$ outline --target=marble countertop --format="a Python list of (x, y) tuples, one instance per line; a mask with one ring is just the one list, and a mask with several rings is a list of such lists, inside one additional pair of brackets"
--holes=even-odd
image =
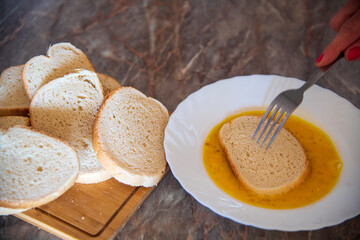
[[(162, 102), (170, 111), (174, 111), (177, 105), (190, 94), (206, 85), (222, 79), (240, 75), (261, 74), (273, 74), (306, 79), (315, 68), (314, 62), (335, 35), (328, 23), (331, 17), (346, 1), (331, 1), (325, 0), (307, 1), (255, 0), (251, 1), (217, 0), (202, 1), (184, 0), (141, 0), (111, 0), (94, 1), (82, 0), (73, 1), (65, 0), (5, 0), (0, 2), (0, 71), (8, 67), (25, 63), (31, 57), (45, 53), (49, 45), (58, 42), (69, 41), (86, 53), (97, 71), (114, 77), (124, 86), (132, 86)], [(289, 232), (265, 230), (240, 224), (216, 214), (199, 203), (181, 187), (170, 171), (117, 236), (116, 239), (360, 239), (360, 216), (348, 220), (338, 225), (312, 231)], [(347, 99), (360, 109), (360, 60), (343, 66), (325, 77), (318, 84)], [(0, 221), (0, 239), (58, 239), (57, 237), (12, 216), (1, 216)]]

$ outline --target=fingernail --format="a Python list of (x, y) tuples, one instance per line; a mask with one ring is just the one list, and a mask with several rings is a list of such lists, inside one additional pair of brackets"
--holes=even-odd
[(318, 58), (317, 57), (316, 63), (319, 63), (322, 59), (324, 56), (323, 52)]
[(349, 49), (348, 53), (348, 57), (349, 61), (352, 61), (358, 59), (360, 56), (360, 47), (354, 47), (350, 49)]

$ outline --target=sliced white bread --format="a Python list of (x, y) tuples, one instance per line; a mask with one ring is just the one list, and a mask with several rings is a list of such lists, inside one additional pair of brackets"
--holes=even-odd
[(164, 131), (168, 121), (169, 115), (167, 109), (158, 101), (145, 95), (136, 89), (129, 87), (123, 87), (111, 92), (101, 107), (96, 119), (93, 132), (93, 146), (100, 162), (114, 178), (123, 183), (134, 186), (141, 186), (150, 187), (155, 185), (159, 182), (165, 171), (166, 163), (164, 148), (163, 144), (164, 136)]
[(23, 82), (26, 92), (30, 99), (34, 96), (35, 92), (42, 86), (52, 80), (62, 77), (67, 74), (74, 72), (75, 69), (84, 69), (94, 71), (94, 69), (91, 63), (85, 54), (79, 49), (69, 43), (58, 43), (53, 45), (49, 48), (46, 56), (41, 55), (32, 58), (26, 63), (22, 74)]
[(78, 183), (97, 183), (111, 178), (111, 174), (107, 173), (98, 160), (92, 147), (92, 129), (96, 115), (104, 99), (102, 87), (96, 73), (86, 70), (79, 70), (75, 73), (69, 74), (61, 78), (53, 80), (39, 89), (32, 99), (30, 107), (30, 118), (32, 127), (46, 132), (70, 143), (75, 148), (78, 153), (80, 162), (80, 170), (78, 179), (75, 181)]
[(50, 136), (27, 127), (16, 126), (5, 130), (0, 130), (0, 197), (0, 215), (5, 215), (20, 212), (30, 208), (37, 207), (47, 203), (57, 198), (72, 186), (74, 183), (79, 171), (79, 163), (76, 151), (67, 143), (59, 139)]
[(29, 117), (17, 116), (3, 116), (5, 117), (0, 117), (0, 128), (6, 129), (17, 125), (24, 126), (30, 126), (30, 119)]
[(284, 128), (280, 131), (278, 135), (267, 151), (253, 140), (252, 136), (260, 120), (260, 117), (254, 116), (241, 116), (223, 125), (219, 133), (219, 141), (226, 154), (228, 162), (232, 170), (238, 179), (248, 188), (259, 194), (272, 195), (284, 193), (295, 187), (303, 181), (307, 176), (310, 170), (310, 164), (302, 147), (300, 142), (289, 131)]
[(121, 87), (121, 85), (118, 81), (111, 77), (105, 74), (99, 73), (97, 73), (97, 75), (102, 85), (104, 92), (105, 97), (110, 91), (111, 91)]
[(2, 73), (0, 77), (0, 116), (27, 116), (29, 109), (30, 101), (26, 93), (23, 83), (21, 75), (25, 65), (18, 65), (20, 66), (15, 66), (5, 69)]

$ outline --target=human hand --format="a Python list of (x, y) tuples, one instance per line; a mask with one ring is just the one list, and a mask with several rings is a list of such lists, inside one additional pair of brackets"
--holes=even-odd
[(350, 0), (333, 16), (330, 22), (330, 26), (338, 33), (334, 39), (330, 43), (316, 61), (316, 66), (320, 67), (325, 66), (329, 64), (336, 59), (341, 52), (344, 51), (345, 60), (352, 61), (356, 60), (360, 58), (360, 0)]

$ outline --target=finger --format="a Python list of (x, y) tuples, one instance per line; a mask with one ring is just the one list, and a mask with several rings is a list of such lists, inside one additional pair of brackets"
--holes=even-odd
[(353, 14), (359, 10), (360, 8), (360, 0), (350, 0), (334, 15), (330, 21), (330, 26), (338, 33), (341, 27), (349, 18), (353, 16)]
[(323, 52), (323, 54), (317, 59), (315, 64), (319, 67), (325, 66), (335, 60), (339, 54), (360, 38), (360, 9), (347, 21), (341, 27), (339, 32), (335, 38), (330, 43)]
[(346, 59), (349, 61), (354, 61), (360, 59), (360, 39), (357, 40), (357, 41), (347, 48), (344, 54)]

